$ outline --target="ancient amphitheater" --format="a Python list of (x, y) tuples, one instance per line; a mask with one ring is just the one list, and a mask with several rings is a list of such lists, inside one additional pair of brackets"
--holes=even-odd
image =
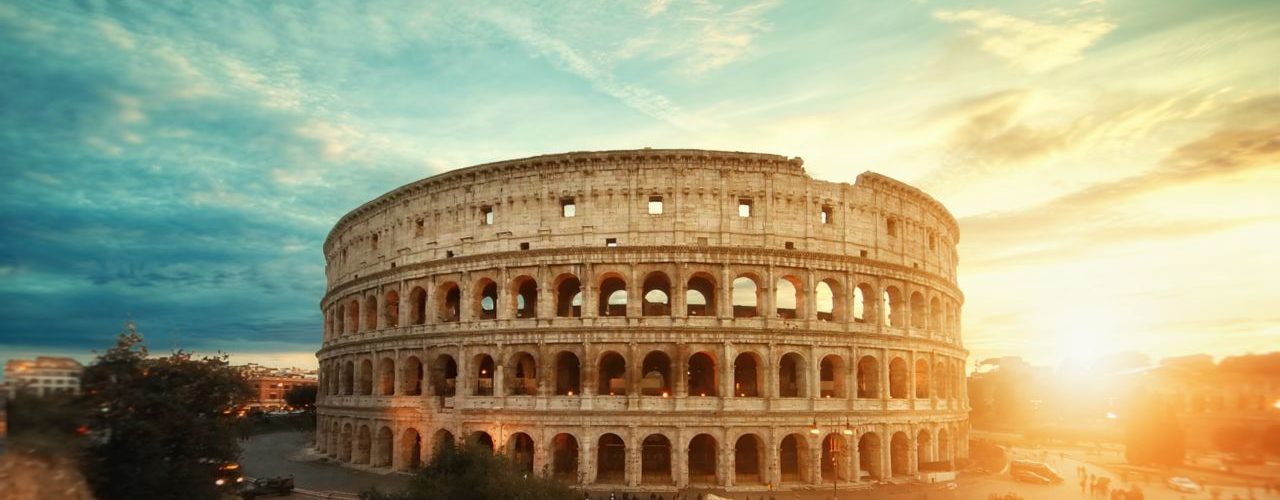
[(357, 467), (405, 469), (422, 464), (443, 441), (475, 441), (507, 454), (530, 470), (555, 474), (585, 485), (623, 485), (635, 492), (704, 485), (732, 491), (843, 485), (914, 476), (921, 471), (943, 469), (967, 456), (967, 412), (959, 315), (963, 296), (956, 283), (958, 224), (942, 205), (916, 188), (868, 171), (851, 184), (812, 180), (799, 159), (756, 153), (648, 149), (547, 155), (456, 169), (396, 189), (342, 216), (325, 241), (327, 292), (320, 304), (324, 317), (317, 449)]

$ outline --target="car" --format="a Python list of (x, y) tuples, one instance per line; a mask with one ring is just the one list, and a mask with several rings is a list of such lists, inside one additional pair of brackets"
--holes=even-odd
[(260, 478), (243, 484), (238, 494), (242, 499), (251, 500), (259, 496), (266, 496), (271, 495), (286, 496), (291, 495), (294, 488), (294, 480), (292, 475), (287, 476), (280, 476), (269, 478)]
[(1189, 478), (1181, 476), (1177, 476), (1173, 477), (1170, 477), (1166, 482), (1170, 488), (1176, 491), (1186, 493), (1198, 493), (1202, 491), (1202, 487), (1197, 483)]
[(221, 489), (233, 491), (239, 485), (246, 480), (241, 474), (241, 469), (239, 464), (234, 462), (219, 461), (211, 459), (201, 459), (200, 462), (213, 468), (212, 474), (215, 486)]

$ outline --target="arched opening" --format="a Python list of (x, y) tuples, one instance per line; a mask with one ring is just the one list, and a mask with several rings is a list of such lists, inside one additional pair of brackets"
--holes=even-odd
[(361, 425), (357, 431), (355, 453), (353, 459), (353, 463), (358, 464), (370, 464), (372, 442), (372, 437), (370, 429), (367, 425)]
[(642, 298), (643, 298), (642, 312), (643, 316), (669, 316), (671, 312), (670, 281), (666, 274), (661, 272), (651, 272), (644, 278)]
[(439, 301), (438, 316), (440, 322), (456, 322), (460, 320), (460, 313), (461, 291), (456, 283), (449, 282), (441, 285), (436, 299)]
[(410, 356), (405, 360), (402, 372), (401, 390), (403, 395), (421, 395), (424, 376), (424, 368), (420, 360), (415, 356)]
[(537, 283), (532, 277), (526, 276), (516, 277), (513, 283), (513, 288), (515, 300), (515, 317), (518, 319), (533, 318), (537, 317), (537, 298), (538, 294)]
[(930, 320), (928, 327), (931, 330), (939, 332), (943, 330), (943, 310), (940, 302), (938, 298), (935, 297), (931, 299), (929, 304)]
[(476, 382), (474, 389), (473, 395), (480, 396), (491, 396), (495, 393), (493, 385), (494, 381), (495, 364), (491, 356), (485, 354), (481, 354), (472, 359), (475, 372)]
[(552, 472), (555, 477), (574, 483), (579, 481), (578, 473), (579, 469), (579, 445), (577, 440), (573, 435), (565, 433), (559, 433), (552, 438)]
[(958, 329), (958, 323), (956, 317), (956, 306), (949, 303), (946, 309), (947, 318), (944, 329), (947, 337), (953, 336)]
[(688, 280), (686, 294), (686, 314), (691, 317), (698, 316), (717, 316), (715, 297), (715, 281), (711, 276), (705, 273), (697, 273)]
[(929, 397), (929, 364), (927, 360), (923, 359), (918, 359), (915, 364), (915, 398), (926, 399)]
[(403, 433), (400, 441), (402, 460), (401, 470), (410, 470), (419, 468), (422, 464), (422, 440), (420, 435), (414, 428), (408, 428)]
[(845, 370), (842, 357), (835, 355), (830, 355), (823, 358), (820, 365), (820, 397), (827, 398), (845, 398)]
[(555, 373), (556, 389), (556, 395), (577, 395), (581, 393), (580, 364), (579, 358), (573, 352), (563, 351), (558, 354), (556, 358), (556, 369)]
[(807, 445), (803, 437), (798, 434), (792, 434), (785, 437), (781, 442), (779, 452), (779, 464), (781, 476), (781, 482), (786, 483), (806, 482), (808, 461)]
[(689, 396), (717, 396), (715, 361), (709, 354), (700, 352), (691, 355), (688, 361), (688, 381), (687, 388)]
[(874, 433), (869, 432), (862, 435), (858, 444), (859, 468), (860, 472), (873, 480), (880, 480), (883, 476), (883, 472), (881, 468), (881, 444), (880, 437)]
[(777, 281), (775, 285), (775, 308), (777, 317), (784, 319), (794, 319), (803, 313), (801, 306), (803, 303), (802, 291), (803, 284), (799, 278), (792, 276), (784, 276)]
[(947, 375), (947, 371), (943, 361), (938, 361), (935, 365), (932, 378), (935, 396), (940, 399), (944, 399), (948, 397), (947, 384), (946, 385)]
[(926, 327), (927, 310), (924, 298), (922, 294), (918, 292), (912, 292), (910, 299), (911, 328), (922, 329)]
[(445, 450), (456, 446), (456, 439), (452, 433), (444, 429), (440, 429), (435, 434), (433, 438), (433, 455), (438, 456)]
[(360, 331), (360, 303), (358, 299), (352, 299), (347, 306), (347, 325), (349, 330), (348, 333), (356, 333)]
[(346, 310), (345, 305), (338, 305), (336, 312), (336, 333), (342, 335), (350, 333), (346, 325)]
[(909, 464), (909, 439), (905, 433), (901, 432), (895, 432), (891, 439), (891, 473), (893, 477), (900, 477), (910, 475)]
[(556, 317), (582, 317), (582, 301), (581, 284), (577, 277), (570, 275), (563, 275), (557, 279), (556, 292)]
[(642, 442), (641, 455), (641, 483), (648, 484), (672, 484), (671, 444), (666, 436), (659, 434), (653, 434), (646, 437)]
[(736, 357), (734, 363), (734, 392), (737, 397), (760, 397), (760, 388), (764, 385), (761, 379), (760, 358), (755, 352), (743, 352)]
[(498, 294), (498, 285), (494, 281), (487, 279), (483, 279), (477, 285), (475, 289), (478, 293), (475, 297), (475, 318), (482, 320), (492, 320), (497, 318)]
[(753, 434), (746, 434), (738, 438), (735, 444), (734, 468), (735, 478), (735, 484), (765, 484), (765, 478), (763, 473), (764, 453), (763, 443), (759, 437)]
[(804, 363), (802, 358), (796, 353), (787, 353), (780, 358), (778, 381), (779, 397), (805, 397), (805, 383), (803, 367)]
[(484, 431), (473, 431), (468, 437), (466, 441), (467, 446), (485, 450), (491, 453), (495, 452), (495, 446), (494, 441), (491, 435)]
[(378, 315), (377, 299), (373, 296), (366, 297), (364, 308), (365, 315), (363, 325), (365, 331), (377, 330), (377, 313)]
[(394, 395), (395, 383), (395, 364), (393, 360), (389, 358), (383, 358), (379, 363), (379, 373), (378, 394), (385, 396)]
[(348, 423), (343, 425), (341, 436), (341, 444), (339, 448), (339, 459), (344, 462), (351, 463), (354, 455), (354, 448), (353, 429), (352, 424)]
[(344, 366), (341, 377), (342, 377), (342, 395), (354, 395), (354, 377), (355, 369), (353, 361), (347, 361)]
[(816, 316), (818, 320), (825, 321), (838, 321), (842, 320), (842, 313), (840, 287), (838, 282), (833, 279), (825, 279), (816, 284), (815, 289), (815, 298)]
[(506, 378), (509, 385), (508, 394), (516, 396), (537, 395), (537, 378), (536, 359), (528, 352), (519, 352), (512, 356)]
[(598, 378), (597, 395), (621, 396), (627, 394), (626, 379), (626, 362), (622, 355), (615, 352), (607, 352), (600, 358), (598, 366)]
[(865, 399), (875, 399), (880, 397), (880, 367), (876, 359), (871, 356), (864, 356), (859, 361), (857, 367), (857, 397)]
[(393, 438), (393, 434), (390, 428), (384, 426), (379, 429), (377, 437), (376, 455), (374, 458), (372, 465), (376, 467), (391, 467), (394, 448)]
[(904, 399), (908, 397), (908, 370), (906, 362), (901, 358), (895, 358), (890, 362), (889, 369), (890, 397), (896, 399)]
[(884, 316), (881, 320), (883, 323), (892, 327), (901, 327), (905, 326), (903, 317), (901, 292), (894, 286), (885, 287), (883, 294), (883, 301), (882, 308)]
[(844, 481), (848, 480), (846, 472), (847, 468), (843, 466), (843, 461), (847, 458), (845, 443), (843, 436), (838, 433), (830, 433), (823, 439), (821, 453), (821, 478), (825, 481), (839, 480)]
[(535, 449), (533, 440), (529, 435), (522, 432), (517, 432), (509, 437), (508, 442), (508, 455), (512, 463), (516, 465), (519, 470), (530, 475), (533, 471)]
[(751, 318), (759, 316), (760, 288), (756, 279), (752, 276), (743, 275), (733, 280), (732, 287), (732, 294), (733, 318)]
[(614, 316), (619, 317), (623, 317), (627, 315), (627, 303), (628, 299), (625, 282), (622, 278), (615, 275), (611, 275), (602, 281), (599, 290), (599, 295), (598, 314), (602, 317)]
[(399, 326), (399, 293), (395, 290), (388, 290), (385, 295), (384, 300), (384, 324), (389, 328), (394, 328)]
[(338, 423), (334, 422), (331, 428), (331, 435), (329, 441), (328, 455), (332, 457), (340, 457), (341, 453), (340, 448), (341, 450), (343, 444), (342, 431)]
[(688, 446), (688, 463), (689, 483), (713, 485), (718, 483), (716, 475), (717, 467), (718, 445), (714, 437), (708, 434), (699, 434), (692, 439)]
[(950, 450), (947, 430), (944, 428), (938, 430), (938, 447), (937, 460), (941, 462), (950, 462)]
[(412, 324), (419, 325), (424, 324), (426, 320), (427, 300), (427, 294), (424, 288), (416, 287), (410, 293), (411, 308), (410, 315)]
[(611, 484), (622, 484), (625, 480), (625, 473), (626, 453), (624, 440), (615, 434), (604, 434), (599, 438), (597, 450), (597, 472), (596, 483)]
[(659, 396), (666, 397), (671, 394), (671, 360), (665, 352), (659, 351), (654, 351), (647, 354), (642, 362), (641, 394), (647, 396)]
[(325, 334), (326, 340), (335, 336), (339, 333), (335, 331), (334, 312), (332, 307), (329, 310), (325, 312)]
[(366, 359), (361, 361), (358, 380), (360, 393), (362, 395), (373, 395), (373, 365), (371, 360)]
[(433, 391), (436, 396), (451, 397), (455, 395), (457, 382), (457, 364), (453, 357), (448, 355), (440, 355), (436, 359), (432, 367), (431, 374)]
[(854, 320), (857, 322), (867, 322), (872, 318), (875, 307), (874, 299), (875, 295), (870, 285), (864, 283), (858, 285), (854, 291), (853, 307), (854, 309)]
[(916, 463), (919, 465), (931, 462), (930, 450), (931, 446), (931, 435), (927, 429), (922, 429), (917, 433), (916, 448)]

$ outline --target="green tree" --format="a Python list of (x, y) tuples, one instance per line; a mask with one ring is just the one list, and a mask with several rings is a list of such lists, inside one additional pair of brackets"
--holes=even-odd
[(284, 399), (289, 406), (298, 409), (304, 409), (311, 410), (316, 402), (318, 386), (313, 385), (303, 385), (292, 388), (284, 394)]
[(149, 357), (142, 338), (131, 323), (118, 337), (116, 345), (100, 355), (84, 372), (82, 386), (90, 413), (89, 422), (90, 440), (84, 471), (98, 499), (215, 499), (220, 497), (213, 480), (214, 464), (236, 460), (239, 451), (231, 420), (223, 414), (250, 397), (250, 387), (238, 372), (230, 368), (225, 356), (197, 358), (180, 350), (167, 357)]
[(470, 444), (464, 447), (445, 446), (437, 452), (430, 464), (417, 473), (405, 491), (397, 493), (384, 493), (375, 489), (360, 493), (361, 500), (571, 500), (578, 497), (566, 483), (545, 475), (529, 474), (524, 472), (504, 456), (493, 454), (487, 447)]

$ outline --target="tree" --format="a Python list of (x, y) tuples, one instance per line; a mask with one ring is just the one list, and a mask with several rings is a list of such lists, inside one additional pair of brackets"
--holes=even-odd
[(102, 500), (147, 498), (162, 499), (215, 499), (220, 497), (213, 480), (215, 463), (234, 461), (240, 451), (229, 419), (223, 414), (250, 397), (250, 387), (240, 374), (229, 366), (226, 356), (196, 358), (180, 350), (166, 357), (150, 358), (141, 337), (131, 323), (119, 336), (116, 345), (100, 355), (83, 373), (82, 386), (90, 413), (89, 420), (90, 441), (84, 471), (97, 497)]
[(318, 386), (312, 385), (301, 385), (293, 388), (287, 391), (284, 396), (285, 401), (290, 407), (311, 410), (316, 402)]
[(1171, 406), (1165, 403), (1157, 396), (1147, 394), (1136, 397), (1131, 405), (1126, 424), (1126, 458), (1129, 463), (1135, 465), (1155, 465), (1174, 466), (1182, 463), (1185, 455), (1185, 437), (1182, 429)]
[(577, 498), (572, 489), (565, 483), (549, 476), (525, 473), (505, 456), (493, 454), (487, 447), (469, 443), (463, 449), (447, 444), (438, 450), (429, 465), (418, 472), (404, 492), (396, 493), (384, 493), (375, 489), (361, 493), (360, 500), (571, 500)]

